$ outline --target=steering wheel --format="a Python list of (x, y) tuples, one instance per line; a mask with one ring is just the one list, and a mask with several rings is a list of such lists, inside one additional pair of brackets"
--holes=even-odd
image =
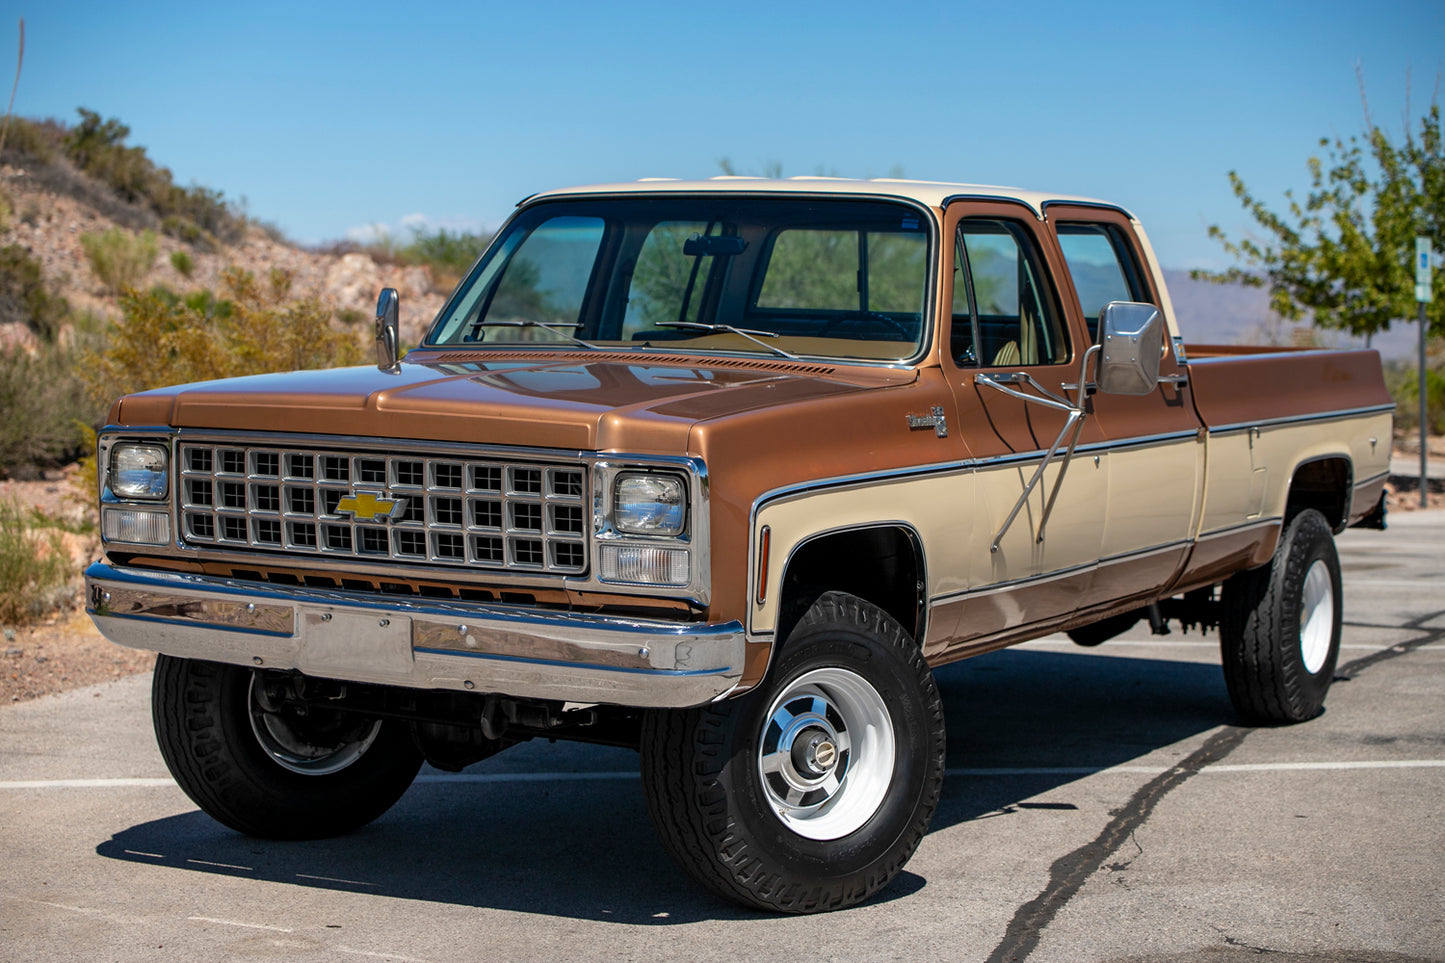
[(914, 339), (899, 321), (888, 315), (879, 312), (866, 310), (853, 310), (840, 313), (829, 319), (817, 333), (817, 337), (827, 337), (833, 329), (845, 323), (851, 324), (858, 322), (873, 322), (893, 330), (905, 341), (910, 341)]

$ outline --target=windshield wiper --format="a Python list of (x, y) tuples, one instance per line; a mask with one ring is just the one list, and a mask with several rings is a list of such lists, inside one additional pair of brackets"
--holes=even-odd
[(681, 328), (715, 333), (720, 332), (732, 333), (742, 337), (777, 355), (794, 360), (801, 360), (798, 356), (782, 349), (759, 340), (759, 336), (775, 338), (780, 336), (775, 332), (751, 329), (744, 329), (725, 324), (681, 321), (662, 321), (655, 325), (661, 328)]
[(570, 328), (574, 330), (583, 326), (579, 323), (552, 323), (523, 319), (521, 320), (480, 320), (472, 322), (470, 334), (474, 338), (479, 328), (492, 327), (541, 328), (560, 335), (570, 341), (592, 350), (601, 350), (599, 346), (583, 340), (565, 332), (563, 329)]

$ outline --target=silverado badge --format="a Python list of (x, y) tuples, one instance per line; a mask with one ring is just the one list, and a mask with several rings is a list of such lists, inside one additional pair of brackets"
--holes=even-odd
[(915, 430), (932, 427), (939, 438), (946, 438), (948, 432), (946, 418), (944, 410), (941, 406), (932, 406), (930, 414), (921, 416), (910, 414), (906, 415), (907, 423), (910, 430)]
[(378, 517), (395, 518), (405, 510), (406, 499), (388, 499), (369, 492), (360, 492), (346, 495), (339, 501), (334, 510), (338, 514), (349, 514), (357, 521), (375, 521)]

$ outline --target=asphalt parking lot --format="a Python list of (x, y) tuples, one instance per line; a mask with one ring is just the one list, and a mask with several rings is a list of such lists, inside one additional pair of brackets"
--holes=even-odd
[(348, 960), (461, 961), (503, 959), (1226, 961), (1265, 955), (1280, 961), (1445, 961), (1445, 511), (1393, 516), (1387, 533), (1352, 531), (1341, 537), (1347, 620), (1341, 664), (1323, 715), (1299, 727), (1236, 728), (1211, 634), (1151, 637), (1143, 626), (1095, 650), (1049, 638), (939, 670), (949, 729), (949, 775), (933, 829), (899, 879), (868, 905), (820, 917), (782, 918), (742, 911), (699, 890), (665, 856), (647, 820), (633, 752), (584, 746), (526, 744), (453, 777), (428, 771), (389, 814), (350, 838), (280, 844), (241, 837), (202, 815), (169, 779), (150, 732), (147, 676), (0, 708), (0, 960)]

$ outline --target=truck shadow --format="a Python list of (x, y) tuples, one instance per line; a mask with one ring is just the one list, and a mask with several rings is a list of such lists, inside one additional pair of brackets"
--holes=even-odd
[[(572, 745), (527, 744), (479, 765), (461, 779), (426, 773), (384, 817), (347, 838), (302, 842), (280, 842), (242, 837), (196, 810), (131, 826), (96, 846), (98, 856), (150, 866), (390, 897), (638, 925), (668, 925), (698, 921), (756, 918), (698, 888), (667, 856), (653, 834), (631, 751)], [(1122, 764), (1234, 719), (1217, 665), (1032, 649), (1000, 652), (946, 667), (936, 672), (949, 726), (949, 774), (932, 829), (1001, 814), (1079, 778), (1078, 769), (1101, 769)], [(872, 902), (900, 899), (926, 886), (926, 880), (906, 871)], [(1066, 802), (1034, 805), (1071, 808)]]

